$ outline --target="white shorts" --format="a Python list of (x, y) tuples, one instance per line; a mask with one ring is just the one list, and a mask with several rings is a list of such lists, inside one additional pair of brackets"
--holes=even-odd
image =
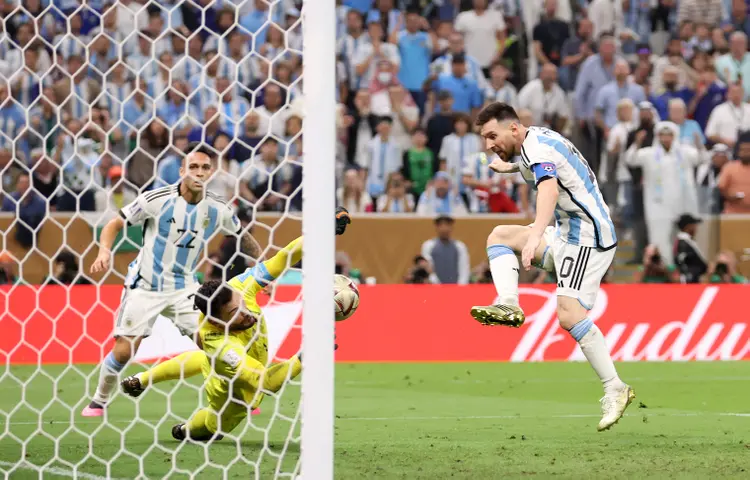
[(587, 309), (591, 310), (594, 306), (601, 282), (613, 261), (615, 256), (616, 248), (605, 251), (598, 250), (594, 247), (577, 246), (565, 242), (560, 236), (556, 236), (552, 244), (552, 251), (557, 279), (557, 295), (575, 298)]
[(154, 324), (159, 315), (163, 315), (171, 320), (183, 335), (191, 335), (197, 332), (200, 312), (193, 307), (193, 296), (200, 286), (198, 283), (181, 290), (167, 292), (149, 291), (139, 288), (132, 288), (125, 287), (121, 299), (121, 304), (117, 311), (114, 332), (114, 336), (128, 336), (137, 337), (150, 335)]

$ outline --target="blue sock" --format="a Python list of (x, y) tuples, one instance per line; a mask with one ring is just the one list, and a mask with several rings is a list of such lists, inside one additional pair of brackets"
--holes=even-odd
[(587, 317), (575, 324), (568, 332), (577, 342), (580, 342), (583, 337), (590, 331), (594, 323)]
[(496, 244), (498, 245), (492, 245), (486, 248), (487, 254), (490, 261), (503, 255), (515, 255), (512, 249), (506, 245), (502, 245)]
[(114, 355), (111, 351), (105, 358), (99, 374), (99, 378), (97, 388), (92, 401), (104, 407), (108, 401), (110, 396), (110, 393), (117, 383), (119, 372), (126, 366), (115, 359)]
[(487, 247), (487, 252), (491, 274), (497, 292), (499, 304), (519, 306), (518, 293), (518, 284), (519, 266), (518, 259), (513, 250), (507, 245), (496, 244)]
[(113, 372), (118, 373), (124, 368), (124, 365), (117, 361), (114, 356), (113, 352), (111, 352), (104, 358), (104, 364), (107, 368)]

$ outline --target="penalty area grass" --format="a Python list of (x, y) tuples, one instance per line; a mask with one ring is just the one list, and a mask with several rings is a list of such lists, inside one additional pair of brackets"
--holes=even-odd
[[(621, 422), (608, 432), (598, 433), (600, 384), (586, 363), (338, 364), (336, 371), (336, 478), (433, 479), (439, 478), (498, 479), (525, 477), (594, 478), (742, 478), (750, 475), (750, 363), (746, 362), (709, 363), (631, 363), (618, 365), (621, 376), (635, 388), (637, 398)], [(108, 409), (107, 421), (78, 416), (87, 401), (85, 375), (91, 375), (89, 392), (97, 375), (92, 366), (72, 367), (6, 367), (0, 378), (0, 473), (7, 478), (79, 478), (93, 480), (108, 478), (271, 478), (280, 473), (291, 479), (300, 452), (294, 440), (300, 429), (293, 427), (300, 389), (289, 385), (279, 399), (265, 398), (261, 415), (238, 427), (239, 439), (228, 438), (209, 446), (178, 443), (171, 438), (171, 426), (190, 415), (202, 400), (199, 377), (186, 384), (165, 383), (147, 391), (136, 401), (119, 394)]]

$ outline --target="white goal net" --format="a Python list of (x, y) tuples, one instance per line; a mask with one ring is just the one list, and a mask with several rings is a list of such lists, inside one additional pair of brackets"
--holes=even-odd
[[(335, 81), (335, 1), (326, 0), (280, 0), (14, 0), (0, 5), (0, 201), (0, 473), (6, 478), (291, 478), (322, 479), (333, 478), (333, 325)], [(204, 408), (214, 408), (207, 374), (216, 374), (216, 356), (192, 370), (189, 376), (148, 369), (175, 358), (186, 359), (202, 350), (171, 321), (169, 307), (158, 317), (130, 361), (120, 363), (113, 348), (115, 332), (140, 319), (123, 316), (120, 305), (134, 288), (165, 299), (195, 273), (199, 282), (226, 281), (258, 265), (254, 271), (267, 331), (256, 335), (249, 348), (268, 348), (267, 369), (304, 352), (303, 373), (294, 379), (290, 369), (279, 391), (268, 391), (262, 375), (256, 400), (243, 404), (229, 391), (227, 402), (247, 407), (236, 427), (220, 420), (211, 441), (180, 440), (174, 426), (193, 425)], [(200, 203), (180, 211), (167, 201), (154, 212), (147, 210), (160, 199), (184, 196), (185, 156), (200, 149), (210, 152), (215, 172), (204, 184), (208, 205), (204, 219)], [(250, 257), (240, 237), (251, 231), (267, 260), (304, 233), (302, 267), (287, 259), (286, 270), (275, 276)], [(125, 216), (104, 272), (92, 272), (92, 265), (109, 235), (107, 226)], [(226, 235), (219, 229), (223, 207), (244, 233)], [(143, 382), (141, 395), (127, 395), (120, 383), (133, 374)], [(101, 400), (102, 371), (117, 375), (105, 402)]]

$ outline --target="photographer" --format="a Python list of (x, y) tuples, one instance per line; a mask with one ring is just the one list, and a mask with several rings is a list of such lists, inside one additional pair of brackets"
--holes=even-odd
[(736, 264), (737, 264), (735, 255), (729, 251), (723, 251), (718, 254), (715, 261), (709, 266), (708, 273), (704, 279), (704, 283), (715, 284), (742, 284), (747, 283), (747, 279), (742, 275), (737, 272)]
[(677, 221), (678, 232), (676, 238), (674, 255), (676, 264), (681, 276), (682, 283), (699, 283), (702, 276), (706, 273), (707, 267), (705, 257), (694, 239), (697, 231), (697, 227), (701, 220), (689, 214), (683, 214)]
[(678, 273), (673, 265), (666, 265), (663, 260), (658, 248), (656, 245), (651, 244), (645, 248), (644, 254), (643, 263), (635, 273), (633, 277), (634, 283), (679, 283), (679, 277)]
[(419, 255), (414, 258), (413, 266), (404, 278), (404, 283), (411, 284), (437, 284), (441, 282), (433, 272), (429, 261), (424, 256)]

